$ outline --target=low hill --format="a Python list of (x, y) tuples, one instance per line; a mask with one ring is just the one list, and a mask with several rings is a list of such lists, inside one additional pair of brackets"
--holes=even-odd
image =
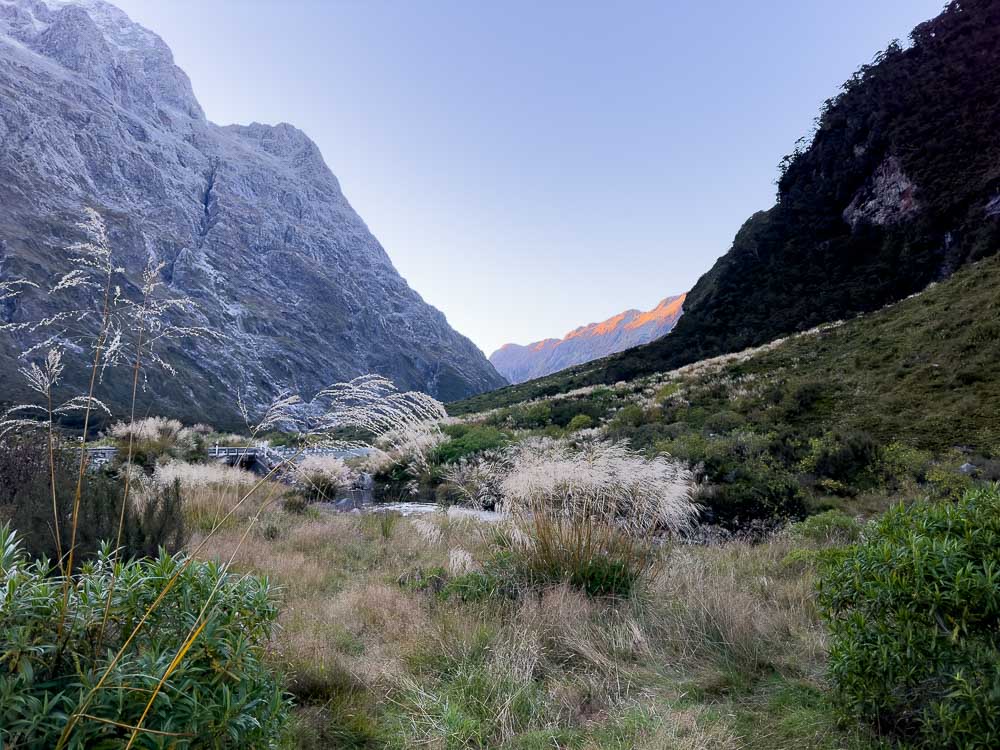
[[(884, 440), (905, 439), (930, 450), (960, 445), (982, 449), (1000, 449), (1000, 285), (1000, 258), (994, 257), (963, 268), (951, 278), (884, 309), (825, 329), (784, 339), (756, 350), (709, 359), (673, 372), (692, 373), (722, 370), (731, 378), (779, 378), (793, 389), (808, 383), (815, 383), (824, 393), (807, 417), (837, 427), (862, 429)], [(569, 391), (605, 365), (605, 361), (580, 368), (448, 405), (451, 414), (471, 414)]]

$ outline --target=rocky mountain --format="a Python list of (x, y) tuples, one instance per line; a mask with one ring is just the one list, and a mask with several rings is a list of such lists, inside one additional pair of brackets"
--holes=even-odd
[[(821, 110), (814, 134), (782, 161), (776, 205), (749, 218), (738, 232), (731, 247), (687, 294), (683, 316), (669, 336), (534, 383), (525, 383), (488, 399), (492, 404), (598, 383), (612, 383), (646, 373), (668, 370), (712, 356), (740, 350), (827, 322), (873, 311), (912, 295), (964, 266), (1000, 251), (1000, 3), (996, 0), (952, 0), (939, 16), (914, 28), (907, 43), (894, 43), (855, 73)], [(998, 316), (995, 308), (983, 311), (983, 317)]]
[(666, 298), (650, 311), (627, 310), (604, 321), (579, 327), (560, 339), (549, 338), (526, 345), (506, 344), (489, 356), (490, 361), (500, 373), (512, 383), (518, 383), (542, 376), (656, 340), (670, 332), (680, 317), (686, 294)]
[[(156, 411), (201, 420), (233, 421), (237, 389), (258, 406), (287, 386), (308, 396), (328, 383), (373, 371), (390, 377), (402, 388), (421, 389), (447, 401), (503, 385), (503, 380), (473, 343), (450, 328), (443, 314), (424, 302), (397, 272), (383, 248), (349, 204), (314, 142), (290, 124), (220, 126), (209, 122), (165, 42), (102, 0), (0, 0), (0, 279), (23, 277), (45, 284), (67, 268), (67, 246), (78, 239), (83, 207), (95, 208), (104, 218), (130, 293), (150, 261), (163, 263), (164, 294), (191, 298), (198, 310), (175, 323), (211, 328), (221, 338), (173, 342), (161, 354), (178, 369), (176, 378), (155, 382)], [(0, 400), (21, 394), (18, 355), (27, 341), (0, 336)], [(51, 311), (52, 301), (30, 292), (16, 300), (0, 301), (0, 322), (23, 321)], [(113, 405), (121, 406), (125, 383), (111, 374), (105, 388)]]

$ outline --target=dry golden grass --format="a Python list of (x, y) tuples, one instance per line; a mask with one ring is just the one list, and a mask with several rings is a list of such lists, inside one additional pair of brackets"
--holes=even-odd
[(813, 581), (809, 575), (786, 569), (782, 562), (792, 548), (790, 541), (779, 537), (766, 544), (752, 545), (740, 542), (700, 548), (681, 548), (674, 551), (652, 584), (650, 594), (656, 601), (669, 603), (658, 611), (654, 624), (661, 632), (660, 637), (671, 644), (688, 663), (721, 660), (752, 676), (764, 669), (788, 667), (805, 673), (819, 671), (825, 651), (824, 629), (819, 621), (812, 599)]
[[(730, 712), (768, 711), (764, 697), (730, 702), (730, 695), (756, 695), (754, 685), (770, 673), (815, 681), (824, 661), (823, 636), (811, 600), (811, 574), (782, 563), (794, 543), (784, 536), (756, 546), (738, 543), (670, 549), (642, 590), (629, 600), (590, 597), (565, 584), (521, 593), (517, 598), (464, 601), (410, 585), (416, 571), (451, 578), (480, 567), (495, 551), (491, 529), (477, 520), (443, 514), (396, 519), (387, 526), (377, 517), (329, 514), (298, 516), (275, 510), (259, 523), (274, 533), (257, 533), (235, 556), (238, 569), (267, 574), (283, 589), (281, 625), (273, 650), (276, 666), (288, 673), (304, 733), (316, 747), (335, 746), (349, 736), (375, 747), (503, 747), (528, 734), (549, 737), (547, 747), (720, 749), (755, 748), (712, 703), (721, 700)], [(227, 528), (210, 540), (202, 555), (225, 560), (237, 547), (240, 530)], [(706, 703), (691, 703), (692, 695), (704, 694)]]

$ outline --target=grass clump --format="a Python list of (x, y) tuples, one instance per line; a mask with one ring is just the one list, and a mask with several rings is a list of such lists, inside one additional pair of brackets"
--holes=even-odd
[(900, 505), (890, 509), (822, 580), (819, 601), (832, 631), (830, 672), (844, 716), (868, 722), (883, 732), (925, 748), (996, 747), (1000, 742), (1000, 642), (998, 619), (1000, 602), (1000, 485), (968, 492), (959, 503)]

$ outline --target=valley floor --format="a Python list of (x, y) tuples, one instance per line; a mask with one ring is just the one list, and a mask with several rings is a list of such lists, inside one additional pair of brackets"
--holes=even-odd
[(821, 749), (874, 747), (868, 737), (835, 724), (824, 679), (825, 635), (813, 602), (814, 574), (810, 561), (817, 550), (837, 542), (838, 531), (816, 524), (794, 527), (757, 546), (738, 541), (663, 547), (654, 577), (630, 600), (591, 598), (563, 586), (534, 591), (499, 592), (479, 585), (475, 572), (495, 550), (491, 525), (446, 511), (418, 517), (338, 515), (311, 511), (299, 515), (276, 511), (261, 520), (248, 543), (240, 546), (243, 524), (212, 537), (201, 555), (227, 561), (236, 549), (236, 569), (265, 575), (281, 588), (282, 612), (270, 659), (285, 674), (297, 704), (290, 746), (364, 748), (698, 748)]

